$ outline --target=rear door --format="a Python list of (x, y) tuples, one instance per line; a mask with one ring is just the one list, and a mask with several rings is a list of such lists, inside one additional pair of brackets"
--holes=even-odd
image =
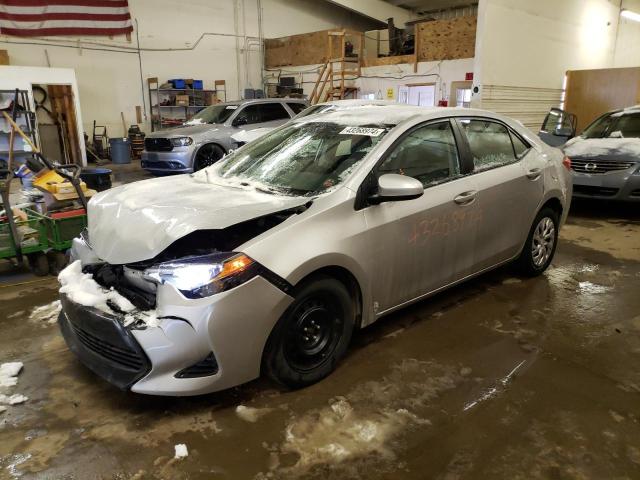
[(278, 102), (274, 102), (270, 103), (262, 103), (258, 104), (260, 116), (260, 124), (256, 127), (268, 127), (270, 128), (279, 126), (285, 123), (291, 119), (291, 116), (282, 103)]
[(391, 146), (373, 173), (375, 179), (381, 175), (391, 173), (406, 175), (420, 180), (425, 188), (423, 196), (414, 200), (390, 202), (366, 207), (367, 236), (371, 245), (372, 284), (373, 298), (379, 313), (439, 288), (469, 273), (472, 264), (478, 218), (475, 203), (475, 178), (463, 175), (457, 146), (460, 135), (449, 120), (445, 119), (413, 127)]
[(534, 216), (543, 196), (544, 188), (544, 169), (548, 163), (525, 140), (501, 122), (491, 119), (470, 117), (458, 119), (458, 123), (468, 143), (468, 148), (473, 161), (473, 174), (478, 190), (478, 207), (481, 212), (482, 220), (478, 225), (478, 236), (476, 247), (475, 271), (479, 271), (505, 261), (517, 255), (527, 236)]

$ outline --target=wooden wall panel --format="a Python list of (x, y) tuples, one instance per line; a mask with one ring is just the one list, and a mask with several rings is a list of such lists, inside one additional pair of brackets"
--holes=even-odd
[(477, 20), (477, 16), (468, 16), (449, 19), (424, 22), (416, 24), (417, 49), (418, 61), (433, 61), (471, 58), (475, 57), (475, 47)]
[[(285, 66), (296, 66), (320, 64), (327, 62), (328, 36), (328, 30), (314, 32), (272, 39), (265, 39), (265, 62), (266, 68), (275, 68)], [(340, 56), (339, 46), (339, 42), (334, 42), (334, 58)]]
[(600, 115), (609, 111), (640, 104), (640, 67), (624, 68), (568, 71), (565, 102), (565, 110), (577, 115), (578, 123), (578, 132), (580, 132)]
[(7, 50), (0, 50), (0, 65), (10, 65), (9, 57), (8, 52)]

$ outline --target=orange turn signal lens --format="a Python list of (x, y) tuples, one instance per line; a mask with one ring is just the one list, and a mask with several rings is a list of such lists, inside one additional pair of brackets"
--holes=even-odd
[(219, 274), (216, 277), (216, 279), (222, 279), (227, 277), (241, 272), (255, 262), (249, 257), (244, 254), (240, 254), (231, 258), (224, 262), (223, 267)]
[(567, 156), (565, 156), (562, 162), (562, 163), (567, 170), (571, 170), (572, 166), (571, 165), (571, 159)]

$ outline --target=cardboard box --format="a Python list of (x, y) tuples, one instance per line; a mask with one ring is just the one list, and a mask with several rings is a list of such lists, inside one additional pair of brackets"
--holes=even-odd
[(176, 95), (175, 100), (176, 98), (176, 105), (179, 106), (189, 106), (189, 95)]
[(219, 103), (219, 101), (215, 92), (207, 92), (205, 95), (205, 105), (214, 105), (218, 103)]

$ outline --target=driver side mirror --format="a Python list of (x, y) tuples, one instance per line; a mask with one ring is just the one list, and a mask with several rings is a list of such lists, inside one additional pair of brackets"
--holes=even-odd
[(421, 197), (424, 192), (424, 188), (421, 182), (414, 178), (398, 174), (383, 174), (378, 179), (378, 188), (376, 194), (369, 196), (368, 203), (375, 205), (386, 202), (395, 201), (412, 200)]
[(242, 115), (239, 115), (233, 122), (233, 126), (236, 127), (242, 126), (248, 124), (248, 120), (246, 116)]

